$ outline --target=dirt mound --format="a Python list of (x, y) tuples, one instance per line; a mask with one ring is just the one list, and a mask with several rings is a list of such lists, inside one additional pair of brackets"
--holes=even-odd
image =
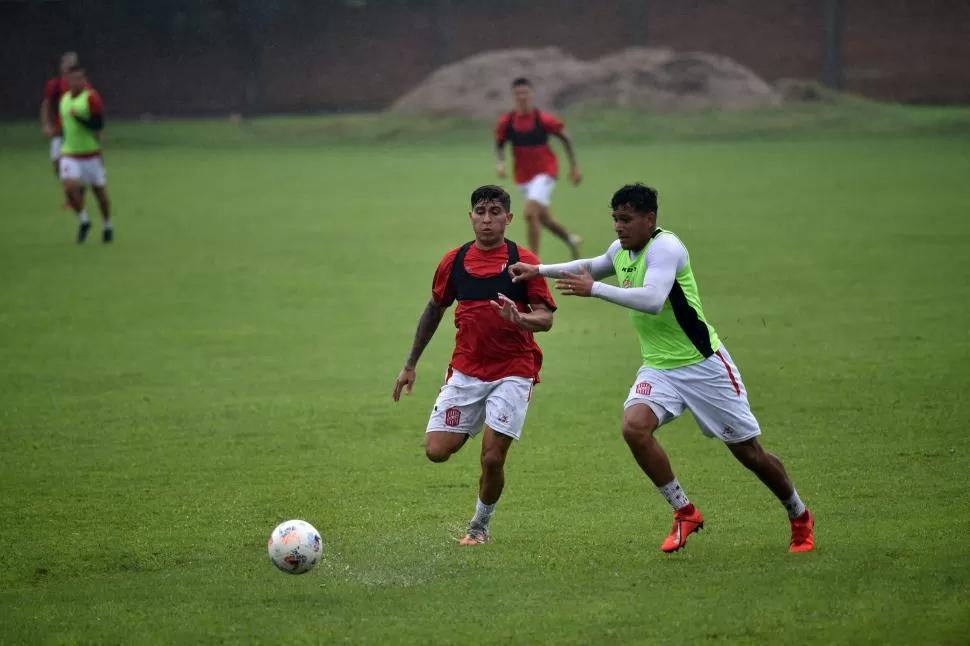
[(705, 53), (678, 53), (668, 49), (629, 48), (592, 61), (581, 61), (556, 48), (507, 50), (483, 53), (437, 70), (423, 82), (393, 103), (390, 110), (400, 112), (455, 115), (492, 118), (509, 109), (509, 82), (517, 76), (525, 76), (534, 82), (537, 104), (556, 110), (577, 106), (617, 106), (663, 112), (709, 109), (738, 109), (779, 105), (783, 99), (777, 90), (746, 68), (729, 58)]
[(828, 87), (816, 80), (810, 79), (801, 79), (783, 78), (775, 82), (775, 87), (785, 103), (811, 102), (836, 102), (840, 97), (839, 92)]

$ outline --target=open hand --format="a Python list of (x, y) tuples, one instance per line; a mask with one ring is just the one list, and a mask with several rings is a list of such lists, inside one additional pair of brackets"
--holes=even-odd
[(410, 369), (405, 366), (400, 372), (396, 380), (392, 396), (395, 402), (399, 401), (403, 389), (407, 395), (411, 395), (416, 378), (416, 369)]
[(538, 266), (522, 262), (518, 262), (508, 267), (508, 271), (514, 283), (525, 281), (529, 280), (539, 275), (539, 270)]
[(515, 302), (503, 294), (499, 293), (497, 300), (491, 301), (491, 305), (495, 311), (497, 311), (502, 318), (517, 325), (522, 321), (522, 312), (520, 312)]
[(507, 175), (505, 166), (504, 162), (497, 162), (496, 167), (496, 171), (499, 178), (505, 178)]
[(570, 296), (574, 296), (587, 297), (591, 296), (592, 288), (595, 281), (589, 272), (584, 267), (578, 275), (566, 272), (563, 277), (556, 280), (555, 286), (563, 295)]

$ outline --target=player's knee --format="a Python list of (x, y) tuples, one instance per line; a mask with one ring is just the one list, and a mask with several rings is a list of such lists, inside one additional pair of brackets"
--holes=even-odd
[(624, 419), (621, 430), (624, 440), (629, 444), (637, 443), (650, 436), (650, 430), (643, 424)]
[(631, 408), (624, 417), (621, 429), (623, 437), (628, 444), (633, 444), (638, 443), (651, 436), (659, 425), (656, 416), (651, 409), (647, 408), (646, 410), (633, 411)]
[(490, 472), (500, 471), (504, 468), (505, 456), (504, 452), (499, 449), (490, 449), (483, 452), (481, 461), (483, 471)]
[(425, 445), (425, 452), (427, 457), (431, 462), (440, 463), (447, 461), (451, 455), (451, 451), (448, 449), (443, 447), (431, 445)]
[(435, 441), (434, 434), (428, 434), (425, 439), (425, 452), (428, 459), (432, 462), (439, 463), (447, 461), (454, 452), (454, 448), (447, 443), (439, 441)]

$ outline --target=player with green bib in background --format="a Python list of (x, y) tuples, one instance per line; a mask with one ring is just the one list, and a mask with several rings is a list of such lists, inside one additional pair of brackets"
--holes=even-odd
[[(551, 265), (516, 263), (508, 269), (516, 282), (540, 275), (557, 278), (556, 285), (564, 295), (598, 298), (628, 308), (641, 345), (642, 365), (626, 400), (622, 433), (638, 464), (674, 509), (674, 526), (660, 548), (667, 553), (683, 548), (690, 534), (703, 528), (704, 518), (688, 498), (672, 470), (667, 454), (653, 435), (658, 428), (690, 409), (704, 435), (721, 439), (741, 463), (753, 472), (778, 497), (787, 511), (791, 525), (790, 553), (814, 550), (814, 518), (799, 497), (779, 458), (765, 451), (758, 440), (761, 430), (751, 410), (739, 371), (704, 314), (687, 249), (675, 234), (657, 227), (657, 191), (640, 183), (621, 187), (610, 201), (617, 239), (601, 257)], [(596, 281), (615, 274), (619, 287)]]
[(101, 134), (104, 126), (103, 105), (100, 95), (88, 85), (84, 70), (77, 63), (68, 69), (67, 79), (69, 91), (61, 97), (59, 107), (63, 131), (59, 171), (70, 205), (79, 218), (77, 242), (82, 244), (86, 239), (91, 224), (84, 207), (83, 187), (91, 186), (98, 201), (103, 221), (103, 243), (110, 243), (113, 239), (113, 231), (110, 216), (110, 204), (106, 188), (105, 171), (102, 157)]

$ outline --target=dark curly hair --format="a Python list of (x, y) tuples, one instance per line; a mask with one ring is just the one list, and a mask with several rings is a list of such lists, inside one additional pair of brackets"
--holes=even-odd
[(614, 210), (622, 206), (627, 206), (638, 213), (644, 214), (652, 212), (656, 214), (658, 211), (658, 193), (655, 189), (638, 182), (639, 183), (629, 184), (622, 187), (615, 192), (611, 201), (611, 208)]

